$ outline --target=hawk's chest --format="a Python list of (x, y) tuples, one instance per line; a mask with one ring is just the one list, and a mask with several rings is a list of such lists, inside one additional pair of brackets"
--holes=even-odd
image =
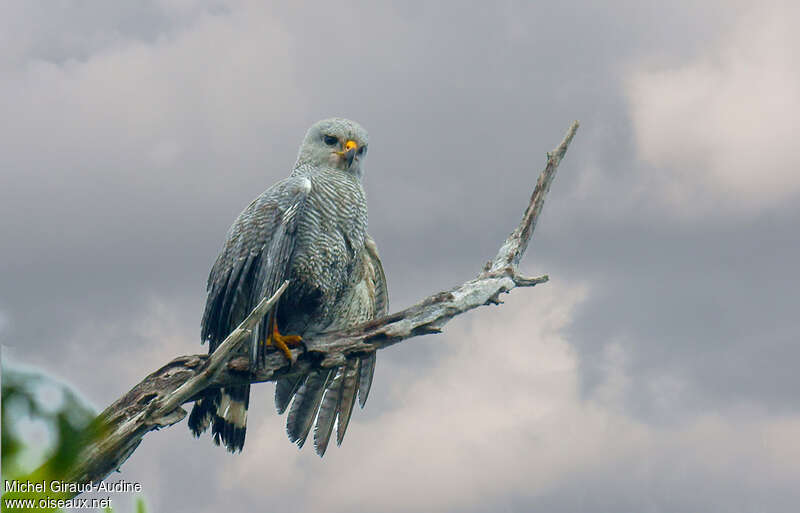
[(357, 180), (340, 172), (329, 172), (309, 177), (312, 184), (298, 228), (295, 251), (292, 261), (292, 273), (297, 280), (304, 282), (304, 288), (317, 288), (322, 302), (334, 301), (348, 281), (356, 256), (363, 248), (367, 225), (367, 210), (363, 189)]

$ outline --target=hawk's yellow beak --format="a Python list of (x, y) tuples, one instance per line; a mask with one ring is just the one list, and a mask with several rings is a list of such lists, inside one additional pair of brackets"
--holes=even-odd
[[(344, 143), (344, 147), (343, 151), (334, 152), (341, 156), (345, 156), (349, 151), (358, 149), (358, 145), (355, 141), (351, 140), (347, 140), (345, 144)], [(352, 152), (355, 153), (355, 151)]]
[(340, 152), (334, 152), (336, 153), (345, 159), (346, 159), (348, 168), (351, 165), (355, 157), (358, 145), (355, 141), (351, 140), (347, 140), (344, 146), (344, 150)]

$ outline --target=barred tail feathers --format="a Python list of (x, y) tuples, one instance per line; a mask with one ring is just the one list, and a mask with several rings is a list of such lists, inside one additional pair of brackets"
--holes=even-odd
[(249, 402), (250, 385), (239, 386), (221, 389), (221, 394), (220, 402), (212, 423), (212, 435), (217, 445), (224, 445), (229, 452), (241, 451), (244, 445), (246, 429), (247, 413)]
[(202, 433), (206, 431), (210, 425), (212, 420), (218, 409), (220, 402), (220, 389), (215, 389), (210, 391), (203, 397), (195, 403), (189, 416), (188, 422), (188, 426), (195, 437), (199, 437)]
[(211, 426), (214, 442), (218, 445), (224, 445), (229, 452), (241, 451), (244, 444), (246, 430), (247, 412), (249, 400), (250, 385), (245, 385), (214, 390), (196, 402), (189, 417), (188, 425), (194, 436), (198, 437)]

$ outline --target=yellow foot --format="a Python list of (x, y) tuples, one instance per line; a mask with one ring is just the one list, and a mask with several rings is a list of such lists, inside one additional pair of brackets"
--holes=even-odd
[(302, 339), (299, 335), (283, 335), (278, 332), (277, 322), (273, 322), (273, 328), (266, 342), (266, 345), (273, 345), (281, 351), (292, 364), (294, 363), (294, 359), (288, 346), (296, 346), (300, 344)]

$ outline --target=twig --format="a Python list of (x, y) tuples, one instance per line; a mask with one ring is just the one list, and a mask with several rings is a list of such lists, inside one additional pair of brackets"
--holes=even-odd
[[(174, 380), (182, 378), (185, 374), (176, 363), (179, 358), (149, 376), (132, 390), (100, 414), (93, 428), (89, 442), (77, 459), (77, 465), (70, 470), (65, 480), (71, 482), (82, 482), (99, 481), (121, 465), (136, 448), (147, 431), (171, 425), (181, 420), (187, 413), (180, 406), (212, 384), (241, 344), (252, 334), (252, 330), (278, 300), (289, 284), (286, 280), (272, 297), (262, 299), (240, 325), (229, 334), (212, 355), (205, 357), (203, 363), (189, 367), (194, 370), (182, 382)], [(165, 394), (162, 387), (167, 384), (179, 385)]]

